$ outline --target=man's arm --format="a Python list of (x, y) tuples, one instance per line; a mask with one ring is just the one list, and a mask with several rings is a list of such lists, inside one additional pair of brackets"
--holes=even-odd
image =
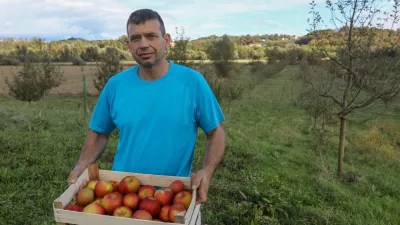
[(90, 130), (87, 136), (83, 145), (79, 159), (76, 165), (69, 175), (68, 180), (69, 185), (74, 184), (79, 176), (80, 176), (90, 163), (96, 162), (97, 160), (105, 150), (108, 139), (110, 135), (109, 134), (105, 135), (92, 130)]
[(203, 169), (212, 176), (220, 162), (223, 156), (225, 149), (225, 138), (224, 131), (221, 125), (222, 124), (219, 124), (216, 129), (213, 130), (207, 133), (206, 132), (207, 138), (206, 147), (203, 164)]
[(216, 129), (207, 133), (207, 140), (204, 158), (203, 163), (203, 168), (195, 174), (192, 174), (192, 185), (193, 185), (192, 189), (197, 189), (197, 195), (196, 204), (205, 203), (207, 199), (207, 195), (210, 182), (212, 177), (222, 158), (225, 151), (225, 138), (224, 131), (220, 123)]

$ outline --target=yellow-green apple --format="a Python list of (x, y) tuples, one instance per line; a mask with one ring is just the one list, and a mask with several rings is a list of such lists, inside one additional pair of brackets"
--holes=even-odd
[(192, 196), (192, 192), (187, 190), (182, 190), (184, 191), (179, 192), (175, 195), (173, 200), (173, 204), (182, 204), (187, 208), (189, 208), (190, 202), (191, 204)]
[(171, 191), (160, 189), (155, 192), (154, 197), (159, 201), (161, 205), (170, 205), (172, 203), (173, 197), (173, 192)]
[(154, 197), (154, 195), (156, 191), (155, 187), (150, 185), (143, 185), (143, 187), (142, 185), (138, 191), (138, 195), (141, 200), (142, 200), (148, 197)]
[(92, 202), (83, 209), (82, 212), (88, 213), (97, 214), (105, 215), (106, 213), (105, 209), (100, 204), (96, 202)]
[(130, 193), (126, 194), (123, 198), (123, 205), (128, 207), (132, 209), (136, 209), (138, 207), (140, 200), (139, 196), (137, 194), (133, 193)]
[(73, 211), (82, 212), (82, 211), (84, 208), (84, 206), (82, 206), (75, 204), (69, 204), (71, 205), (67, 205), (64, 209), (64, 210), (68, 210)]
[(97, 197), (94, 202), (96, 202), (100, 204), (101, 206), (102, 204), (102, 199), (104, 198)]
[(177, 193), (184, 190), (185, 186), (184, 188), (184, 183), (180, 180), (176, 180), (174, 181), (170, 184), (170, 186), (171, 190), (175, 193)]
[(139, 209), (148, 211), (153, 217), (157, 216), (160, 212), (161, 208), (161, 206), (158, 200), (153, 197), (149, 197), (140, 201), (139, 205)]
[(123, 194), (133, 193), (137, 193), (140, 187), (140, 181), (134, 176), (126, 176), (120, 181), (119, 186), (119, 191)]
[(170, 208), (168, 213), (168, 217), (170, 222), (175, 222), (175, 214), (177, 214), (178, 213), (186, 210), (185, 206), (182, 204), (173, 204)]
[(114, 180), (112, 180), (108, 181), (108, 182), (112, 183), (113, 187), (113, 191), (111, 192), (119, 192), (119, 182), (118, 182)]
[(153, 218), (151, 214), (145, 210), (138, 210), (133, 214), (132, 218), (137, 219), (148, 220), (152, 220)]
[(107, 181), (99, 180), (96, 185), (94, 190), (97, 197), (103, 197), (108, 194), (111, 193), (112, 193), (113, 187), (112, 183), (111, 183)]
[(80, 189), (77, 194), (76, 201), (77, 204), (82, 206), (86, 206), (93, 202), (95, 198), (95, 194), (93, 190), (87, 187), (83, 187), (85, 188)]
[(169, 216), (168, 214), (171, 207), (171, 205), (166, 205), (162, 207), (160, 212), (159, 217), (162, 221), (167, 222), (171, 221), (169, 220)]
[(106, 195), (102, 200), (102, 205), (108, 214), (112, 214), (116, 208), (122, 206), (123, 195), (121, 193), (117, 192), (113, 192)]
[(119, 206), (121, 207), (116, 208), (113, 213), (113, 216), (121, 217), (130, 218), (134, 215), (133, 214), (132, 210), (128, 207), (124, 206)]
[(93, 190), (94, 190), (96, 185), (98, 181), (99, 180), (90, 180), (87, 185), (87, 187), (92, 189)]

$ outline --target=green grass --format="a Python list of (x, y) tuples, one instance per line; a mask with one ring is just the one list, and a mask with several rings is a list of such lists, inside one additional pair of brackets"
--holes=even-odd
[[(294, 106), (295, 100), (300, 91), (300, 86), (291, 79), (298, 69), (296, 66), (289, 66), (285, 70), (255, 87), (250, 94), (245, 92), (242, 99), (232, 102), (230, 111), (224, 124), (227, 138), (227, 146), (225, 155), (213, 178), (209, 191), (208, 201), (202, 208), (204, 224), (400, 224), (399, 202), (400, 198), (399, 159), (400, 145), (399, 122), (400, 107), (394, 107), (381, 117), (364, 124), (349, 124), (347, 136), (347, 147), (345, 151), (345, 180), (341, 181), (336, 176), (336, 160), (337, 156), (338, 128), (332, 126), (332, 132), (328, 134), (328, 141), (324, 149), (323, 158), (324, 168), (319, 167), (320, 157), (314, 149), (316, 135), (310, 130), (311, 122), (305, 111)], [(26, 103), (4, 98), (0, 100), (0, 200), (0, 224), (55, 224), (52, 206), (52, 201), (67, 188), (66, 178), (78, 158), (87, 130), (88, 120), (83, 119), (82, 100), (69, 98), (47, 98), (45, 109), (42, 102), (34, 103), (30, 106)], [(106, 151), (98, 162), (101, 169), (110, 169), (118, 137), (114, 133)], [(200, 167), (204, 150), (205, 136), (201, 135), (197, 143), (194, 165), (195, 170)], [(395, 151), (395, 157), (388, 157), (378, 146), (375, 140), (380, 140)], [(242, 81), (253, 75), (242, 71), (239, 76)], [(373, 136), (380, 135), (378, 139), (368, 139), (368, 132), (374, 130)], [(222, 102), (223, 110), (227, 112), (228, 103)], [(88, 100), (92, 107), (97, 99), (92, 98)]]

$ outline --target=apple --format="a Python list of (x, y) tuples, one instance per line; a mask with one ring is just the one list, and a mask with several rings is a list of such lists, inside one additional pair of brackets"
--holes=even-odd
[(95, 194), (93, 190), (87, 187), (84, 187), (78, 191), (76, 199), (76, 203), (81, 206), (86, 206), (93, 202), (95, 198)]
[(157, 199), (156, 199), (153, 197), (149, 197), (140, 201), (139, 205), (139, 209), (148, 211), (153, 217), (157, 216), (160, 212), (161, 208), (161, 206)]
[(182, 204), (187, 208), (185, 209), (189, 208), (189, 206), (191, 202), (192, 198), (192, 192), (191, 192), (187, 190), (184, 190), (179, 192), (174, 196), (173, 203), (174, 204)]
[(96, 202), (92, 202), (83, 209), (82, 212), (88, 213), (97, 214), (105, 215), (106, 213), (105, 209), (98, 203)]
[(175, 214), (177, 214), (178, 213), (186, 210), (185, 206), (182, 204), (173, 204), (170, 208), (168, 214), (169, 221), (173, 223), (175, 222)]
[(140, 181), (134, 176), (126, 176), (120, 181), (119, 186), (119, 191), (123, 194), (133, 193), (137, 193), (140, 187)]
[(107, 213), (110, 214), (112, 214), (116, 208), (122, 206), (123, 195), (121, 193), (117, 192), (112, 192), (114, 193), (110, 193), (105, 196), (104, 197), (102, 201), (102, 205)]
[(142, 185), (138, 191), (138, 195), (141, 200), (142, 200), (148, 197), (153, 197), (156, 191), (155, 187), (150, 185), (143, 185), (143, 187)]
[(184, 183), (180, 180), (176, 180), (174, 181), (170, 184), (170, 186), (171, 190), (175, 193), (177, 193), (184, 190), (185, 186), (184, 188)]
[(68, 205), (63, 209), (66, 210), (74, 211), (78, 212), (82, 212), (82, 211), (84, 208), (84, 206), (82, 206), (75, 204), (70, 204), (72, 205)]
[(96, 185), (94, 190), (97, 197), (103, 197), (110, 193), (112, 193), (113, 187), (112, 183), (111, 183), (107, 181), (99, 180)]
[(101, 206), (102, 204), (102, 202), (103, 198), (97, 197), (94, 202), (96, 202), (100, 204)]
[(171, 191), (160, 189), (155, 192), (154, 196), (161, 204), (162, 205), (170, 205), (172, 203), (173, 197), (173, 192)]
[(138, 207), (140, 200), (139, 196), (137, 194), (133, 193), (130, 193), (126, 194), (123, 198), (123, 205), (128, 207), (132, 209), (136, 209)]
[(113, 213), (113, 216), (121, 217), (130, 218), (134, 215), (133, 214), (132, 210), (128, 207), (124, 206), (119, 206), (121, 207), (116, 208)]
[(169, 216), (168, 214), (171, 207), (171, 205), (166, 205), (162, 207), (160, 212), (159, 217), (162, 221), (167, 222), (171, 221), (169, 220)]
[(91, 180), (87, 183), (87, 187), (92, 189), (93, 190), (94, 190), (96, 185), (98, 181), (99, 180)]
[(145, 210), (138, 210), (133, 214), (132, 218), (137, 219), (147, 220), (151, 220), (153, 219), (151, 214)]
[(119, 182), (112, 180), (108, 181), (108, 182), (112, 183), (113, 187), (113, 191), (111, 192), (119, 192)]

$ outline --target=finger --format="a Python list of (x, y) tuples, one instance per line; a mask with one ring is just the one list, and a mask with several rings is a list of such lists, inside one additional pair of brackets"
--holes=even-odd
[(203, 177), (197, 174), (193, 177), (192, 182), (192, 189), (197, 189), (200, 185), (202, 178)]

